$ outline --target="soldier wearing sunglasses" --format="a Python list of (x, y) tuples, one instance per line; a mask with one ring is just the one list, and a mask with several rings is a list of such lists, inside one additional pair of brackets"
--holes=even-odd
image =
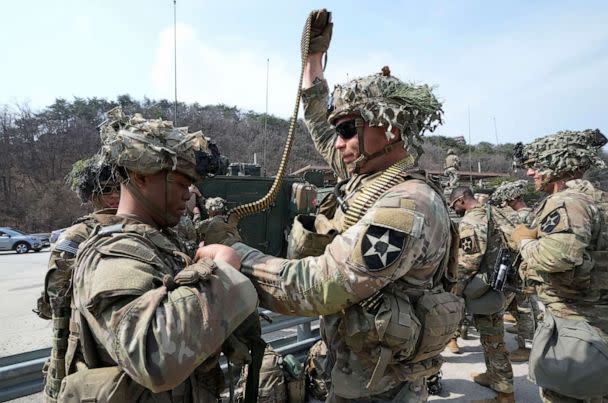
[[(412, 402), (427, 401), (426, 377), (438, 372), (441, 362), (440, 355), (462, 317), (463, 305), (461, 299), (445, 291), (443, 283), (449, 265), (450, 255), (458, 251), (451, 245), (452, 235), (448, 211), (439, 189), (434, 188), (415, 167), (421, 152), (422, 134), (441, 123), (441, 106), (428, 86), (408, 84), (392, 76), (389, 69), (336, 86), (330, 101), (328, 85), (323, 76), (322, 58), (328, 48), (333, 25), (327, 10), (319, 10), (313, 23), (310, 53), (306, 66), (303, 95), (305, 121), (316, 148), (341, 179), (333, 198), (324, 204), (326, 214), (296, 217), (291, 235), (287, 259), (268, 256), (240, 242), (232, 245), (242, 259), (242, 272), (250, 278), (257, 289), (261, 306), (287, 315), (322, 316), (321, 333), (328, 349), (328, 371), (318, 371), (332, 374), (327, 401), (385, 401)], [(432, 314), (421, 306), (438, 307)]]

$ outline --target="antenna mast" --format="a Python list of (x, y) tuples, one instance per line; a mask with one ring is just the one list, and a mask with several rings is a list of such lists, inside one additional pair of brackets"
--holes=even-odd
[(471, 150), (472, 146), (471, 141), (471, 125), (470, 108), (468, 108), (468, 131), (469, 145), (468, 149), (469, 153), (469, 162), (470, 174), (470, 178), (471, 188), (473, 184), (472, 177), (472, 161)]
[(177, 108), (178, 104), (177, 97), (177, 60), (176, 37), (176, 0), (173, 0), (174, 10), (174, 125), (177, 126)]
[(263, 151), (263, 155), (264, 173), (266, 176), (267, 168), (267, 128), (268, 106), (268, 97), (269, 91), (268, 93), (269, 85), (269, 58), (267, 58), (267, 66), (266, 89), (265, 111), (264, 120), (264, 126)]

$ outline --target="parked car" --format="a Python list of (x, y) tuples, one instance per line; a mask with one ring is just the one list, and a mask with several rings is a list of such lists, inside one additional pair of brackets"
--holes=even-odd
[(34, 250), (35, 252), (39, 252), (43, 248), (43, 244), (40, 238), (34, 235), (29, 235), (15, 229), (8, 227), (0, 227), (0, 251), (14, 250), (19, 254), (26, 253), (30, 250)]
[(41, 242), (42, 248), (50, 247), (50, 239), (49, 241), (50, 234), (48, 233), (35, 233), (37, 234), (32, 234), (30, 235), (39, 238)]

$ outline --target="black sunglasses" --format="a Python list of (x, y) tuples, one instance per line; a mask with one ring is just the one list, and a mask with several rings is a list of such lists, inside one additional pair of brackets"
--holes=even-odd
[(336, 126), (336, 131), (342, 139), (347, 140), (352, 138), (357, 135), (356, 118), (351, 120), (345, 121)]

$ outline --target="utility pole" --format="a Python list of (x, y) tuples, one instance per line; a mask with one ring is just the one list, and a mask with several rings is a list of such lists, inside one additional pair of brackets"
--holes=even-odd
[(470, 110), (470, 106), (468, 109), (468, 131), (469, 145), (468, 149), (469, 153), (469, 157), (470, 177), (470, 181), (471, 185), (473, 184), (472, 177), (472, 161), (471, 150), (472, 146), (471, 139), (471, 123)]

